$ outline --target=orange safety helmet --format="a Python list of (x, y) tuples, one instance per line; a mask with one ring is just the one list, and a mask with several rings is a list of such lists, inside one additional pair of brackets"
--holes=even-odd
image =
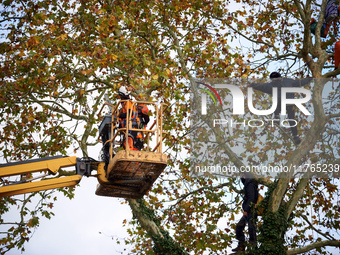
[(148, 115), (148, 109), (146, 105), (142, 104), (141, 104), (137, 106), (137, 111), (139, 116), (144, 115)]

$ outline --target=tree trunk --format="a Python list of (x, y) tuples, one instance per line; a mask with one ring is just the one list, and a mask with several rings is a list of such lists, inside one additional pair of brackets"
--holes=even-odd
[(159, 219), (155, 215), (154, 211), (146, 206), (143, 199), (127, 199), (134, 216), (137, 218), (141, 226), (148, 234), (152, 239), (154, 243), (153, 251), (157, 254), (184, 255), (188, 253), (184, 249), (172, 239), (168, 232), (161, 228)]

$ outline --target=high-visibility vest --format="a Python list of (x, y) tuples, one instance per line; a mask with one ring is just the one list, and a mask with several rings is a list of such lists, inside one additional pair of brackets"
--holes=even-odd
[[(130, 116), (131, 116), (130, 122), (131, 120), (132, 127), (137, 127), (139, 122), (139, 119), (137, 111), (135, 105), (129, 100), (125, 102), (121, 102), (122, 108), (120, 111), (120, 117), (122, 113), (127, 115), (126, 116), (125, 118), (121, 118), (119, 119), (121, 127), (125, 127), (127, 122), (126, 118)], [(130, 112), (131, 110), (132, 112), (132, 113)]]

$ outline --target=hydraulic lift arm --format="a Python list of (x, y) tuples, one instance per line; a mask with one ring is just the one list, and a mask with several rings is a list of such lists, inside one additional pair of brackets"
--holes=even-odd
[(79, 183), (83, 175), (88, 176), (90, 175), (93, 168), (96, 163), (91, 159), (82, 159), (75, 157), (67, 157), (57, 156), (55, 157), (49, 157), (38, 159), (24, 161), (5, 164), (0, 164), (0, 178), (18, 175), (25, 175), (43, 171), (49, 174), (57, 174), (60, 168), (65, 167), (75, 166), (76, 170), (75, 174), (70, 176), (65, 176), (56, 178), (42, 179), (38, 181), (32, 181), (35, 179), (24, 179), (14, 183), (4, 184), (0, 188), (0, 197), (16, 195), (33, 192), (64, 187), (73, 186)]

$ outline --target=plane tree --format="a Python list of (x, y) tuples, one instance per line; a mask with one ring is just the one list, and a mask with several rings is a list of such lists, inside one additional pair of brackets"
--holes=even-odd
[[(208, 174), (198, 177), (193, 175), (189, 156), (194, 155), (200, 143), (190, 144), (193, 134), (200, 135), (214, 164), (231, 164), (239, 169), (243, 166), (269, 164), (302, 166), (315, 164), (339, 166), (339, 114), (338, 83), (320, 79), (334, 77), (340, 72), (332, 63), (333, 47), (337, 37), (337, 26), (332, 26), (326, 39), (321, 37), (321, 28), (325, 17), (326, 1), (109, 1), (40, 1), (2, 1), (1, 22), (2, 36), (1, 40), (0, 137), (1, 156), (6, 162), (67, 153), (79, 150), (88, 157), (88, 148), (96, 143), (99, 121), (97, 115), (106, 94), (113, 101), (120, 85), (128, 87), (135, 98), (167, 103), (169, 107), (165, 115), (164, 130), (169, 133), (165, 141), (170, 164), (146, 197), (140, 200), (128, 199), (134, 218), (128, 224), (131, 237), (124, 242), (134, 248), (134, 253), (152, 254), (225, 253), (235, 237), (234, 227), (241, 212), (242, 189), (237, 178), (218, 178)], [(190, 93), (197, 97), (197, 80), (213, 84), (232, 78), (243, 78), (239, 85), (243, 92), (255, 77), (266, 77), (274, 69), (295, 78), (308, 77), (319, 78), (306, 87), (313, 92), (310, 108), (314, 118), (308, 119), (298, 112), (300, 143), (297, 147), (289, 137), (289, 131), (282, 127), (270, 126), (245, 131), (240, 129), (213, 133), (213, 130), (190, 124), (190, 118), (197, 108), (191, 104)], [(266, 208), (263, 216), (259, 221), (259, 254), (299, 254), (315, 249), (321, 254), (326, 253), (329, 246), (340, 247), (337, 231), (339, 225), (338, 182), (333, 178), (294, 178), (287, 176), (277, 179), (263, 178), (259, 174), (260, 191), (265, 197), (263, 204)], [(1, 236), (2, 252), (15, 248), (24, 249), (24, 243), (29, 240), (32, 229), (38, 226), (40, 217), (53, 217), (53, 200), (58, 194), (50, 191), (17, 198), (2, 198), (1, 203), (1, 225), (10, 227)], [(6, 222), (5, 214), (12, 205), (19, 206), (20, 222)], [(267, 108), (271, 99), (257, 93), (257, 106)], [(38, 197), (37, 211), (27, 209), (31, 196)], [(323, 107), (322, 94), (326, 87), (329, 91), (327, 107)], [(318, 20), (315, 35), (311, 33), (310, 22), (312, 17)], [(73, 189), (62, 189), (65, 196), (73, 197)], [(212, 143), (206, 143), (212, 137)]]

